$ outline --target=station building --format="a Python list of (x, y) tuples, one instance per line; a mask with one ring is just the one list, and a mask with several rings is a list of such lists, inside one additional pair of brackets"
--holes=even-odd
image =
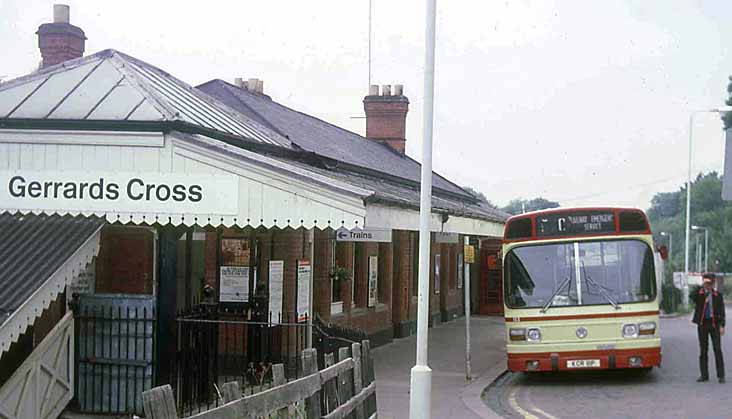
[[(195, 88), (154, 66), (113, 49), (83, 56), (86, 33), (69, 22), (68, 7), (55, 7), (54, 21), (37, 29), (43, 64), (37, 72), (0, 84), (0, 228), (4, 232), (0, 252), (0, 412), (7, 417), (54, 417), (72, 400), (78, 411), (106, 413), (140, 413), (139, 391), (167, 381), (180, 388), (207, 388), (205, 384), (181, 382), (180, 367), (195, 368), (198, 375), (229, 368), (240, 373), (254, 362), (277, 362), (303, 345), (311, 345), (319, 323), (325, 334), (357, 330), (377, 345), (415, 332), (418, 253), (419, 163), (405, 155), (407, 100), (401, 86), (373, 86), (363, 101), (367, 119), (367, 135), (363, 137), (278, 103), (264, 93), (262, 80), (227, 82), (215, 79)], [(446, 179), (434, 173), (430, 283), (431, 324), (448, 321), (464, 313), (464, 282), (472, 281), (476, 306), (491, 312), (490, 300), (500, 294), (500, 267), (496, 262), (506, 216)], [(465, 270), (467, 252), (476, 254), (472, 270)], [(32, 385), (41, 390), (31, 394), (22, 389)]]

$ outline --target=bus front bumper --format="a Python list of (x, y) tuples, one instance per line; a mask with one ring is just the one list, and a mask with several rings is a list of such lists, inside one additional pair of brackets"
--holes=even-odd
[(513, 372), (526, 371), (554, 371), (597, 370), (633, 368), (647, 368), (661, 365), (661, 347), (655, 347), (645, 348), (600, 350), (578, 351), (569, 351), (526, 353), (508, 353), (508, 369)]

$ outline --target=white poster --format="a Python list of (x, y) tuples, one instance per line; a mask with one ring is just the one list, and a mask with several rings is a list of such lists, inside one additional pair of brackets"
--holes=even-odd
[(463, 287), (464, 264), (464, 258), (462, 253), (458, 253), (457, 280), (457, 288), (460, 289)]
[(220, 293), (219, 302), (247, 302), (249, 299), (249, 267), (245, 266), (220, 266)]
[(373, 307), (376, 305), (378, 298), (378, 256), (370, 256), (369, 259), (368, 294), (368, 307)]
[(282, 311), (283, 291), (283, 281), (284, 261), (277, 261), (273, 260), (269, 262), (269, 307), (271, 322), (275, 324), (279, 324)]
[(440, 272), (441, 268), (441, 257), (440, 253), (435, 255), (434, 266), (434, 292), (436, 294), (440, 294), (441, 282)]
[(96, 258), (93, 258), (91, 262), (87, 265), (85, 269), (80, 272), (71, 282), (69, 289), (72, 295), (75, 294), (90, 294), (95, 292), (96, 273), (95, 268), (96, 262)]
[(298, 320), (299, 322), (307, 320), (310, 313), (310, 293), (311, 271), (311, 266), (309, 261), (305, 260), (299, 260), (297, 267), (297, 306)]
[(64, 212), (71, 211), (84, 211), (146, 213), (230, 214), (235, 216), (238, 212), (238, 180), (233, 176), (188, 175), (182, 174), (99, 172), (33, 171), (18, 170), (14, 171), (0, 171), (0, 210), (27, 209)]

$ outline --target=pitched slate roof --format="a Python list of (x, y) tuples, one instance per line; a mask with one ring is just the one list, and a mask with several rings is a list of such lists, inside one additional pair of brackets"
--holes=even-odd
[[(330, 158), (357, 166), (388, 174), (415, 182), (420, 182), (420, 164), (409, 157), (396, 152), (384, 144), (378, 143), (322, 120), (290, 108), (272, 100), (269, 96), (250, 92), (218, 79), (214, 79), (197, 87), (199, 89), (225, 103), (232, 108), (284, 135), (302, 149)], [(437, 174), (433, 175), (433, 187), (472, 199), (471, 195), (458, 186)]]
[(256, 142), (291, 148), (291, 142), (278, 133), (245, 116), (156, 67), (117, 51), (109, 49), (91, 55), (62, 63), (0, 85), (0, 119), (43, 119), (123, 121), (181, 121), (208, 129), (238, 136)]
[[(288, 161), (290, 165), (302, 165), (309, 171), (322, 174), (357, 187), (372, 191), (371, 196), (365, 198), (366, 203), (383, 203), (387, 205), (407, 208), (415, 210), (419, 209), (420, 193), (418, 186), (413, 186), (391, 180), (374, 177), (337, 168), (333, 169), (320, 168), (304, 163)], [(432, 211), (444, 211), (452, 215), (461, 216), (489, 221), (504, 223), (511, 215), (491, 207), (486, 203), (475, 200), (461, 200), (441, 194), (433, 194), (432, 199)]]

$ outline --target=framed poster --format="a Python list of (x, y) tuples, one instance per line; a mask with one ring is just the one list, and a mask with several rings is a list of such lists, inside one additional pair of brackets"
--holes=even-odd
[(378, 298), (378, 256), (370, 256), (368, 266), (368, 307), (373, 307), (376, 305)]
[(435, 255), (434, 266), (434, 290), (435, 294), (439, 294), (440, 293), (441, 281), (440, 275), (441, 261), (441, 257), (440, 253)]
[(271, 322), (274, 324), (279, 324), (281, 319), (283, 295), (283, 281), (284, 261), (278, 260), (271, 260), (269, 263), (269, 309), (271, 317)]
[(310, 308), (310, 293), (311, 271), (310, 261), (306, 260), (298, 260), (297, 265), (297, 304), (296, 308), (298, 317), (298, 323), (308, 319)]
[(463, 287), (464, 267), (464, 258), (462, 253), (458, 253), (457, 270), (457, 288), (460, 289)]
[(221, 266), (250, 266), (251, 243), (248, 238), (221, 238)]
[(220, 285), (219, 302), (232, 302), (239, 303), (249, 301), (249, 267), (245, 266), (220, 266)]

